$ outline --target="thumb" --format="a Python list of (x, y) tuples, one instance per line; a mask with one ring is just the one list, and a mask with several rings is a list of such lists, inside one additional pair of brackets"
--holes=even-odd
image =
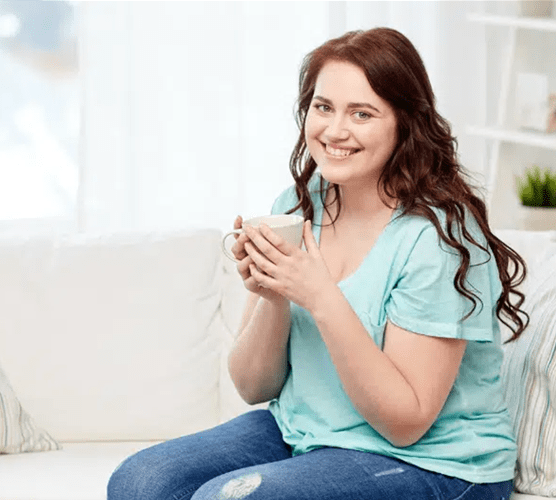
[(315, 239), (312, 230), (311, 220), (304, 221), (303, 234), (303, 238), (308, 252), (318, 251), (318, 246)]

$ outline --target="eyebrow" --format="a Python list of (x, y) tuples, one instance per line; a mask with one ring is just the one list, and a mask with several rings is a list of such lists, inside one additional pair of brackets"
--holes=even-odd
[[(368, 103), (362, 102), (357, 103), (353, 102), (355, 103), (349, 103), (348, 106), (349, 109), (354, 108), (358, 108), (365, 107), (373, 109), (375, 112), (380, 113), (380, 111), (375, 107)], [(333, 105), (332, 101), (328, 99), (317, 95), (313, 97), (323, 102), (328, 105)]]

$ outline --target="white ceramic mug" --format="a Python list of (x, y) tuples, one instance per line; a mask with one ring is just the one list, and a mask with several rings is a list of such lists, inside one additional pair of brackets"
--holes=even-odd
[[(243, 222), (243, 225), (247, 224), (257, 228), (262, 223), (266, 224), (274, 232), (279, 235), (294, 246), (300, 247), (303, 233), (303, 224), (304, 220), (302, 216), (291, 214), (278, 214), (274, 215), (270, 215), (254, 217)], [(226, 239), (233, 234), (240, 234), (245, 231), (242, 229), (236, 229), (225, 234), (222, 240), (222, 250), (227, 257), (235, 262), (239, 262), (225, 246)]]

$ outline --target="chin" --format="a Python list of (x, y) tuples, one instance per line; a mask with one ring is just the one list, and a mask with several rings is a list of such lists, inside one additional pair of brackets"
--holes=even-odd
[(346, 172), (334, 172), (335, 169), (326, 166), (323, 168), (319, 166), (319, 171), (322, 177), (328, 182), (332, 184), (342, 185), (349, 184), (351, 180), (351, 182), (357, 182), (357, 180), (352, 178), (353, 177)]
[(376, 179), (375, 181), (371, 172), (363, 172), (354, 165), (339, 166), (326, 164), (322, 165), (319, 165), (318, 171), (327, 182), (334, 184), (345, 186), (352, 186), (360, 189), (367, 185), (368, 185), (370, 189), (374, 189), (380, 173), (376, 174)]
[(321, 163), (317, 163), (319, 166), (319, 168), (325, 178), (327, 176), (341, 178), (351, 178), (359, 170), (358, 166), (352, 163), (337, 163), (337, 164), (327, 161), (327, 159), (323, 159)]

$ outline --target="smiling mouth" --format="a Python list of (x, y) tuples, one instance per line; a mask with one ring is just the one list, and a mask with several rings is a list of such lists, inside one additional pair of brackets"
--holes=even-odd
[(345, 158), (356, 154), (362, 150), (360, 149), (339, 149), (333, 148), (327, 144), (321, 143), (326, 153), (330, 156), (337, 158)]

